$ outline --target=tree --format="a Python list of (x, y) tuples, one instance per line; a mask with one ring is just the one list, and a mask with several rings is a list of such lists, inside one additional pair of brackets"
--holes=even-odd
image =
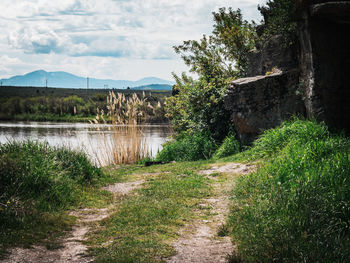
[(200, 132), (204, 133), (209, 131), (216, 140), (220, 141), (227, 135), (231, 128), (230, 113), (224, 107), (223, 101), (227, 85), (235, 78), (246, 76), (247, 60), (248, 51), (254, 47), (255, 35), (254, 25), (243, 20), (241, 12), (239, 9), (235, 11), (231, 9), (220, 8), (218, 12), (213, 12), (214, 24), (212, 35), (208, 36), (204, 35), (200, 41), (192, 40), (184, 41), (182, 45), (174, 47), (176, 53), (180, 54), (188, 68), (199, 78), (195, 80), (184, 73), (180, 76), (173, 74), (176, 81), (174, 88), (173, 96), (167, 100), (167, 115), (170, 119), (174, 127), (176, 132)]
[(256, 36), (254, 23), (250, 23), (243, 19), (240, 9), (235, 11), (230, 8), (220, 8), (218, 12), (213, 12), (214, 22), (215, 22), (212, 36), (207, 37), (205, 34), (200, 41), (192, 40), (184, 41), (182, 45), (174, 47), (175, 52), (180, 54), (186, 65), (190, 66), (190, 71), (196, 73), (200, 76), (209, 80), (214, 77), (231, 78), (244, 77), (246, 72), (247, 64), (247, 54), (254, 46)]

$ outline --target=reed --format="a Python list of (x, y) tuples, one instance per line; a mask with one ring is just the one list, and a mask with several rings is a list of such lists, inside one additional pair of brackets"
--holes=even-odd
[(96, 117), (91, 123), (98, 126), (101, 137), (101, 142), (99, 154), (95, 151), (95, 156), (100, 166), (103, 166), (117, 164), (132, 164), (150, 156), (149, 147), (147, 139), (143, 136), (144, 132), (144, 126), (142, 126), (147, 120), (158, 108), (162, 107), (161, 102), (154, 106), (148, 101), (144, 92), (140, 98), (134, 93), (128, 97), (121, 93), (114, 93), (112, 90), (107, 97), (107, 113), (99, 109)]

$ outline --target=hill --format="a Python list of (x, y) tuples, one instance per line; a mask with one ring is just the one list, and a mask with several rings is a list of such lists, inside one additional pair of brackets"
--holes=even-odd
[(172, 85), (162, 84), (149, 84), (151, 85), (147, 85), (135, 87), (131, 88), (131, 90), (158, 90), (171, 91), (172, 89)]
[[(65, 72), (61, 71), (55, 72), (47, 72), (43, 70), (37, 70), (23, 75), (19, 75), (6, 79), (0, 79), (2, 86), (22, 86), (43, 87), (47, 86), (51, 87), (64, 88), (87, 88), (87, 78), (78, 76)], [(148, 77), (136, 81), (124, 80), (103, 79), (89, 78), (88, 82), (89, 84), (89, 88), (98, 89), (102, 88), (107, 89), (125, 89), (128, 87), (137, 87), (150, 85), (154, 84), (165, 85), (170, 85), (174, 84), (174, 82), (154, 77)]]

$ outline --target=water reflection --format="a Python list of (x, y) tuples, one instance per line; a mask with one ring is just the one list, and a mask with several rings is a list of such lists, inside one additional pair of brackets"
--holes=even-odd
[[(104, 150), (99, 148), (101, 138), (99, 129), (103, 127), (100, 125), (92, 125), (84, 123), (75, 123), (35, 122), (0, 122), (0, 143), (3, 143), (9, 140), (31, 140), (46, 141), (53, 146), (68, 146), (74, 149), (82, 149), (87, 152), (90, 156), (93, 156), (93, 152), (97, 152)], [(150, 150), (153, 156), (160, 150), (162, 145), (172, 133), (170, 127), (166, 125), (143, 125), (143, 137), (147, 139)], [(121, 133), (117, 135), (122, 139), (124, 135)], [(104, 130), (108, 130), (108, 124), (107, 126), (103, 126)], [(108, 131), (107, 134), (112, 133), (112, 131)]]

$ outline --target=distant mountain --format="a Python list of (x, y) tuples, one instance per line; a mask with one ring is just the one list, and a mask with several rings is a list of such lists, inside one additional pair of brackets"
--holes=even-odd
[[(37, 70), (24, 75), (19, 75), (6, 79), (0, 79), (3, 86), (30, 86), (45, 87), (47, 82), (47, 87), (70, 88), (87, 88), (87, 78), (78, 76), (65, 72), (61, 71), (57, 72), (47, 72), (43, 70)], [(144, 86), (155, 84), (169, 85), (173, 85), (174, 82), (154, 77), (148, 77), (135, 81), (123, 80), (101, 79), (89, 78), (89, 88), (112, 88), (121, 89)]]
[(149, 84), (151, 85), (147, 85), (135, 87), (130, 88), (133, 90), (172, 90), (172, 85), (162, 84)]

